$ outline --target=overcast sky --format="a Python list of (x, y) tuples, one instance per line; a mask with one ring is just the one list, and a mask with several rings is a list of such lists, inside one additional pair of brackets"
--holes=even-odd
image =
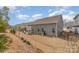
[(77, 6), (20, 6), (14, 7), (16, 6), (12, 7), (8, 7), (10, 8), (9, 13), (10, 19), (9, 24), (12, 25), (16, 25), (17, 24), (29, 22), (40, 19), (41, 18), (50, 17), (51, 16), (58, 15), (62, 14), (64, 20), (65, 18), (65, 21), (69, 21), (73, 20), (73, 17), (77, 14), (79, 13), (79, 7)]

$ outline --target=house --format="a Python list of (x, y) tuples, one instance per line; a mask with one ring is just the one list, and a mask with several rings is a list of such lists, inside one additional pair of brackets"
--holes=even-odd
[(27, 29), (28, 27), (28, 23), (21, 23), (23, 24), (18, 24), (12, 27), (16, 30), (21, 31), (22, 31)]
[(73, 24), (74, 26), (74, 21), (68, 21), (70, 22), (66, 22), (64, 26), (64, 28), (69, 29), (70, 29), (70, 31), (74, 32), (75, 28), (74, 30)]
[(79, 34), (79, 14), (77, 14), (73, 19), (73, 21), (66, 23), (66, 27), (69, 27), (70, 28), (72, 32)]
[(50, 17), (37, 20), (33, 22), (28, 25), (29, 26), (32, 33), (33, 34), (39, 34), (43, 35), (54, 36), (52, 35), (57, 36), (62, 32), (63, 28), (63, 22), (62, 15), (56, 15), (58, 16), (54, 16)]
[(74, 30), (78, 35), (79, 33), (79, 14), (77, 14), (74, 18), (74, 24), (73, 22), (72, 28), (74, 28)]

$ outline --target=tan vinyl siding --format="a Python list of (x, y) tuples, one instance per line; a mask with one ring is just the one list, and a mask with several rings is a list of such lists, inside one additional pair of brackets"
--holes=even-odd
[(63, 22), (62, 18), (58, 21), (57, 26), (57, 30), (59, 35), (61, 31), (62, 33), (63, 29)]
[[(43, 25), (38, 25), (32, 26), (32, 30), (33, 29), (35, 34), (42, 34), (42, 27), (46, 33), (46, 35), (51, 35), (49, 36), (55, 35), (55, 32), (54, 33), (53, 34), (52, 29), (54, 29), (54, 32), (56, 30), (56, 24), (47, 24)], [(38, 30), (39, 28), (39, 32)]]

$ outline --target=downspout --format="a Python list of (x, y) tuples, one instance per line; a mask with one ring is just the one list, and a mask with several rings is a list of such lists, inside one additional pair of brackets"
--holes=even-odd
[(58, 34), (57, 25), (56, 23), (56, 31), (55, 29), (56, 34), (55, 34), (57, 38)]

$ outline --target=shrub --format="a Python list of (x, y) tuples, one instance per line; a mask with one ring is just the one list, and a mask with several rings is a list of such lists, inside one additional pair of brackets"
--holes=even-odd
[(14, 34), (16, 33), (14, 29), (11, 29), (10, 32)]
[(31, 45), (31, 43), (29, 41), (25, 40), (24, 39), (22, 36), (21, 40), (25, 43), (29, 45)]
[(28, 33), (29, 35), (33, 34), (33, 30), (29, 30)]
[(23, 42), (29, 45), (30, 45), (32, 44), (28, 41), (24, 40), (24, 38), (22, 38)]
[(24, 44), (26, 41), (27, 40), (23, 40)]
[(22, 40), (24, 40), (23, 36), (21, 39)]
[(32, 44), (28, 41), (26, 41), (26, 44), (30, 45)]

